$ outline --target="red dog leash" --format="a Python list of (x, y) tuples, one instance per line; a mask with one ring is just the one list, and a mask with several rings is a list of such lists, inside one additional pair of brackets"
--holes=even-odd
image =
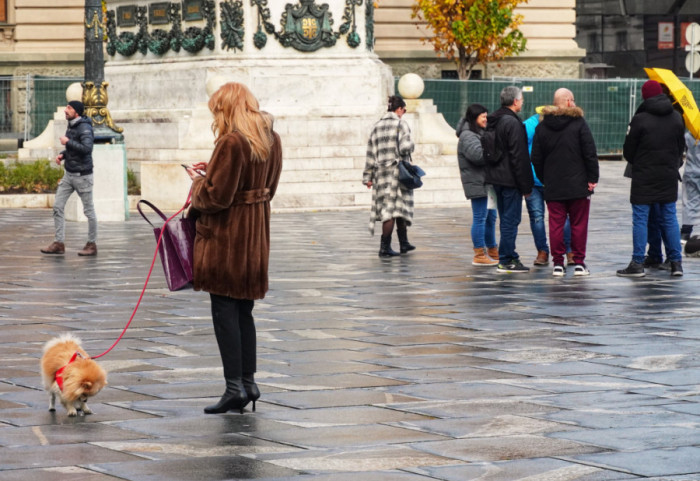
[[(147, 277), (139, 298), (134, 308), (130, 318), (119, 336), (113, 344), (104, 352), (96, 356), (90, 358), (95, 359), (99, 358), (110, 352), (121, 340), (132, 322), (139, 307), (150, 279), (158, 254), (159, 249), (165, 229), (163, 228), (160, 233)], [(182, 208), (170, 217), (164, 222), (164, 226), (171, 220), (177, 216), (189, 206), (191, 198), (192, 192), (190, 189), (185, 203)], [(65, 367), (60, 370), (65, 369)]]

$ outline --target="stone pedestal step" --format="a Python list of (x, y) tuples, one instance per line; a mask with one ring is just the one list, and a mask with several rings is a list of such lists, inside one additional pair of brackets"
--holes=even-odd
[[(323, 163), (329, 163), (332, 167), (324, 169), (318, 168), (318, 161), (294, 159), (285, 163), (277, 193), (272, 203), (272, 207), (277, 210), (306, 208), (313, 210), (333, 208), (369, 208), (371, 201), (371, 191), (361, 184), (365, 157), (356, 159), (354, 168), (347, 168), (348, 159), (330, 159)], [(457, 205), (466, 203), (463, 191), (455, 155), (441, 155), (433, 156), (419, 155), (414, 157), (414, 162), (422, 167), (428, 174), (423, 178), (424, 186), (416, 190), (414, 198), (416, 205)], [(304, 170), (294, 168), (304, 164), (313, 165), (317, 168)]]

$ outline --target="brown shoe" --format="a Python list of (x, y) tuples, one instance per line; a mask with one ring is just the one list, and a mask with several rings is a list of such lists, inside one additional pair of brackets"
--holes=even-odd
[(87, 242), (83, 250), (79, 251), (78, 254), (80, 256), (93, 256), (97, 254), (97, 250), (96, 243), (92, 242)]
[(492, 259), (496, 261), (500, 260), (499, 259), (498, 246), (493, 246), (495, 247), (488, 247), (487, 250), (487, 255)]
[(492, 259), (486, 255), (486, 250), (483, 248), (474, 248), (474, 255), (472, 265), (477, 266), (494, 266), (498, 264), (498, 261)]
[(575, 263), (574, 259), (574, 255), (572, 252), (568, 252), (566, 253), (567, 265), (574, 265)]
[(65, 248), (64, 243), (55, 241), (54, 240), (47, 248), (41, 249), (41, 252), (47, 254), (53, 254), (60, 255), (65, 253)]
[(548, 257), (548, 253), (545, 251), (538, 251), (538, 254), (534, 263), (535, 266), (547, 266), (549, 263)]

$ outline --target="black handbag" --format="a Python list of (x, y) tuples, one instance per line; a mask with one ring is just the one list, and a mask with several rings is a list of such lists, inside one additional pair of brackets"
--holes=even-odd
[(425, 173), (419, 166), (411, 164), (408, 160), (400, 160), (398, 165), (399, 171), (399, 181), (406, 189), (415, 189), (420, 188), (423, 184), (421, 177), (425, 175)]
[[(398, 164), (399, 174), (399, 182), (407, 189), (415, 189), (420, 188), (423, 184), (421, 177), (426, 175), (424, 171), (419, 166), (415, 165), (410, 162), (410, 154), (409, 156), (409, 160), (399, 160)], [(397, 132), (397, 151), (399, 151), (399, 140), (400, 128)]]

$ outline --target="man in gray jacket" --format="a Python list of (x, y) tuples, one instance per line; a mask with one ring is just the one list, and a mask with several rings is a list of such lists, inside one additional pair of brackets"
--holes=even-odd
[(93, 203), (93, 164), (92, 153), (94, 141), (94, 136), (91, 119), (84, 116), (84, 104), (79, 101), (70, 101), (64, 111), (65, 116), (68, 121), (68, 128), (65, 135), (60, 138), (60, 143), (66, 147), (54, 160), (59, 165), (64, 162), (64, 175), (59, 183), (54, 202), (53, 213), (55, 232), (54, 242), (40, 251), (46, 254), (61, 255), (65, 253), (65, 226), (64, 209), (69, 198), (75, 190), (81, 199), (84, 214), (88, 220), (88, 239), (84, 248), (77, 254), (81, 256), (96, 256), (97, 219)]

